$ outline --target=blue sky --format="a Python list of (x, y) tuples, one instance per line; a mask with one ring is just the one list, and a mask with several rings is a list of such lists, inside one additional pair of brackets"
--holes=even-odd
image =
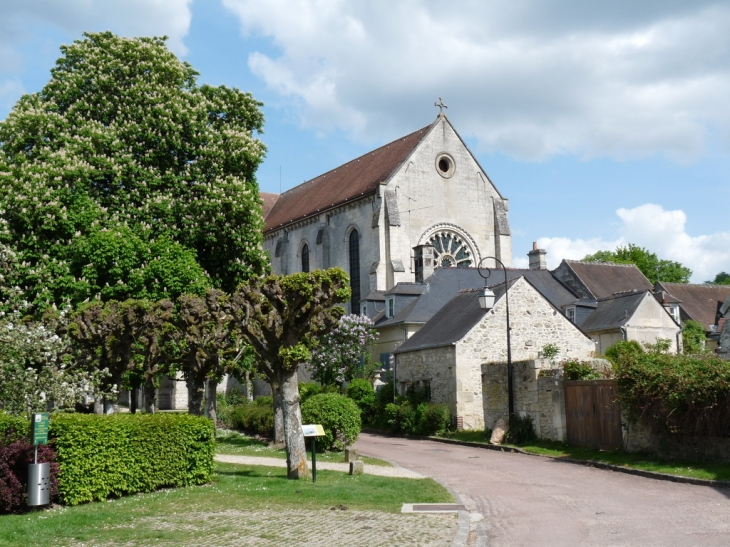
[(60, 45), (78, 39), (83, 31), (111, 30), (125, 36), (168, 35), (170, 48), (200, 71), (200, 83), (224, 84), (246, 90), (265, 103), (267, 157), (257, 176), (262, 190), (274, 192), (285, 190), (372, 149), (430, 123), (438, 112), (432, 103), (443, 96), (448, 115), (503, 195), (509, 197), (516, 263), (524, 265), (533, 240), (548, 249), (549, 264), (629, 242), (648, 247), (664, 258), (680, 261), (694, 270), (693, 282), (701, 282), (730, 267), (730, 6), (727, 2), (662, 0), (595, 2), (584, 0), (436, 1), (269, 0), (0, 0), (0, 120), (5, 117), (20, 94), (39, 91), (48, 79)]

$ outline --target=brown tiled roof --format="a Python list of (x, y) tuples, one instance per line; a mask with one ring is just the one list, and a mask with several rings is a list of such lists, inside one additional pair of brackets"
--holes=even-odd
[(709, 326), (717, 324), (717, 314), (724, 301), (730, 296), (730, 286), (722, 285), (688, 284), (658, 282), (656, 288), (666, 291), (681, 302), (680, 306), (691, 319), (700, 323), (709, 331)]
[(279, 197), (279, 194), (260, 192), (260, 197), (262, 201), (262, 211), (265, 219), (275, 204)]
[(381, 147), (281, 194), (265, 218), (264, 234), (295, 221), (301, 220), (317, 213), (359, 198), (374, 193), (380, 183), (386, 181), (402, 163), (421, 140), (431, 125)]
[(592, 294), (598, 299), (606, 298), (618, 293), (629, 291), (640, 291), (651, 290), (653, 287), (651, 283), (634, 264), (593, 263), (578, 261), (564, 260), (570, 267)]

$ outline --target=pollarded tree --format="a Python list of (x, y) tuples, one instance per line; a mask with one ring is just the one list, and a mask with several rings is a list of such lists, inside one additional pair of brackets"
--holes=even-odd
[(255, 278), (239, 286), (232, 299), (242, 336), (250, 345), (257, 358), (259, 370), (266, 378), (272, 387), (275, 401), (283, 417), (284, 435), (287, 457), (288, 477), (294, 479), (302, 478), (308, 475), (308, 471), (302, 426), (297, 375), (298, 368), (309, 360), (311, 348), (317, 343), (317, 338), (325, 335), (336, 327), (345, 310), (335, 304), (346, 302), (350, 297), (349, 279), (346, 273), (338, 268), (283, 276), (272, 275), (262, 279)]
[(582, 260), (588, 262), (626, 264), (635, 264), (640, 271), (653, 283), (660, 281), (676, 283), (688, 283), (692, 274), (691, 270), (680, 263), (658, 258), (656, 254), (636, 245), (630, 243), (625, 247), (619, 247), (614, 251), (599, 251), (591, 255), (586, 256)]
[[(164, 38), (120, 38), (108, 32), (84, 34), (84, 38), (61, 48), (62, 53), (46, 86), (38, 93), (23, 95), (0, 127), (0, 241), (12, 247), (23, 267), (18, 285), (37, 311), (68, 300), (75, 305), (89, 298), (115, 299), (176, 297), (180, 292), (196, 292), (202, 282), (231, 292), (242, 280), (268, 272), (268, 261), (262, 249), (262, 217), (255, 172), (266, 151), (256, 134), (262, 131), (263, 119), (259, 101), (235, 88), (198, 86), (197, 73), (188, 63), (181, 62), (166, 48)], [(169, 283), (160, 273), (190, 271)], [(174, 264), (173, 268), (154, 268), (154, 261)], [(124, 246), (125, 241), (140, 242), (136, 247)], [(211, 282), (200, 275), (206, 271)], [(197, 271), (189, 262), (198, 262)]]

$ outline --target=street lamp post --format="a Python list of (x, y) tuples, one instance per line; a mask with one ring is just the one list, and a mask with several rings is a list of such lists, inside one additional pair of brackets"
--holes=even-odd
[[(501, 266), (504, 272), (505, 286), (507, 338), (507, 359), (508, 393), (508, 407), (509, 419), (514, 413), (513, 378), (512, 369), (511, 346), (511, 334), (509, 310), (509, 305), (507, 269), (501, 261), (495, 257), (485, 257), (479, 262), (478, 269), (478, 274), (486, 280), (491, 276), (491, 269), (481, 265), (487, 260), (493, 260)], [(486, 286), (479, 298), (480, 305), (486, 312), (494, 306), (495, 294)]]

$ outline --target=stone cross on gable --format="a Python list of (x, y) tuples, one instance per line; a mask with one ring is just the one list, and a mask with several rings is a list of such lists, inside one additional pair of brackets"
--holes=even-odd
[(443, 110), (444, 108), (448, 108), (448, 106), (443, 103), (442, 98), (439, 97), (439, 101), (434, 103), (434, 106), (439, 107), (440, 109), (439, 115), (443, 115)]

